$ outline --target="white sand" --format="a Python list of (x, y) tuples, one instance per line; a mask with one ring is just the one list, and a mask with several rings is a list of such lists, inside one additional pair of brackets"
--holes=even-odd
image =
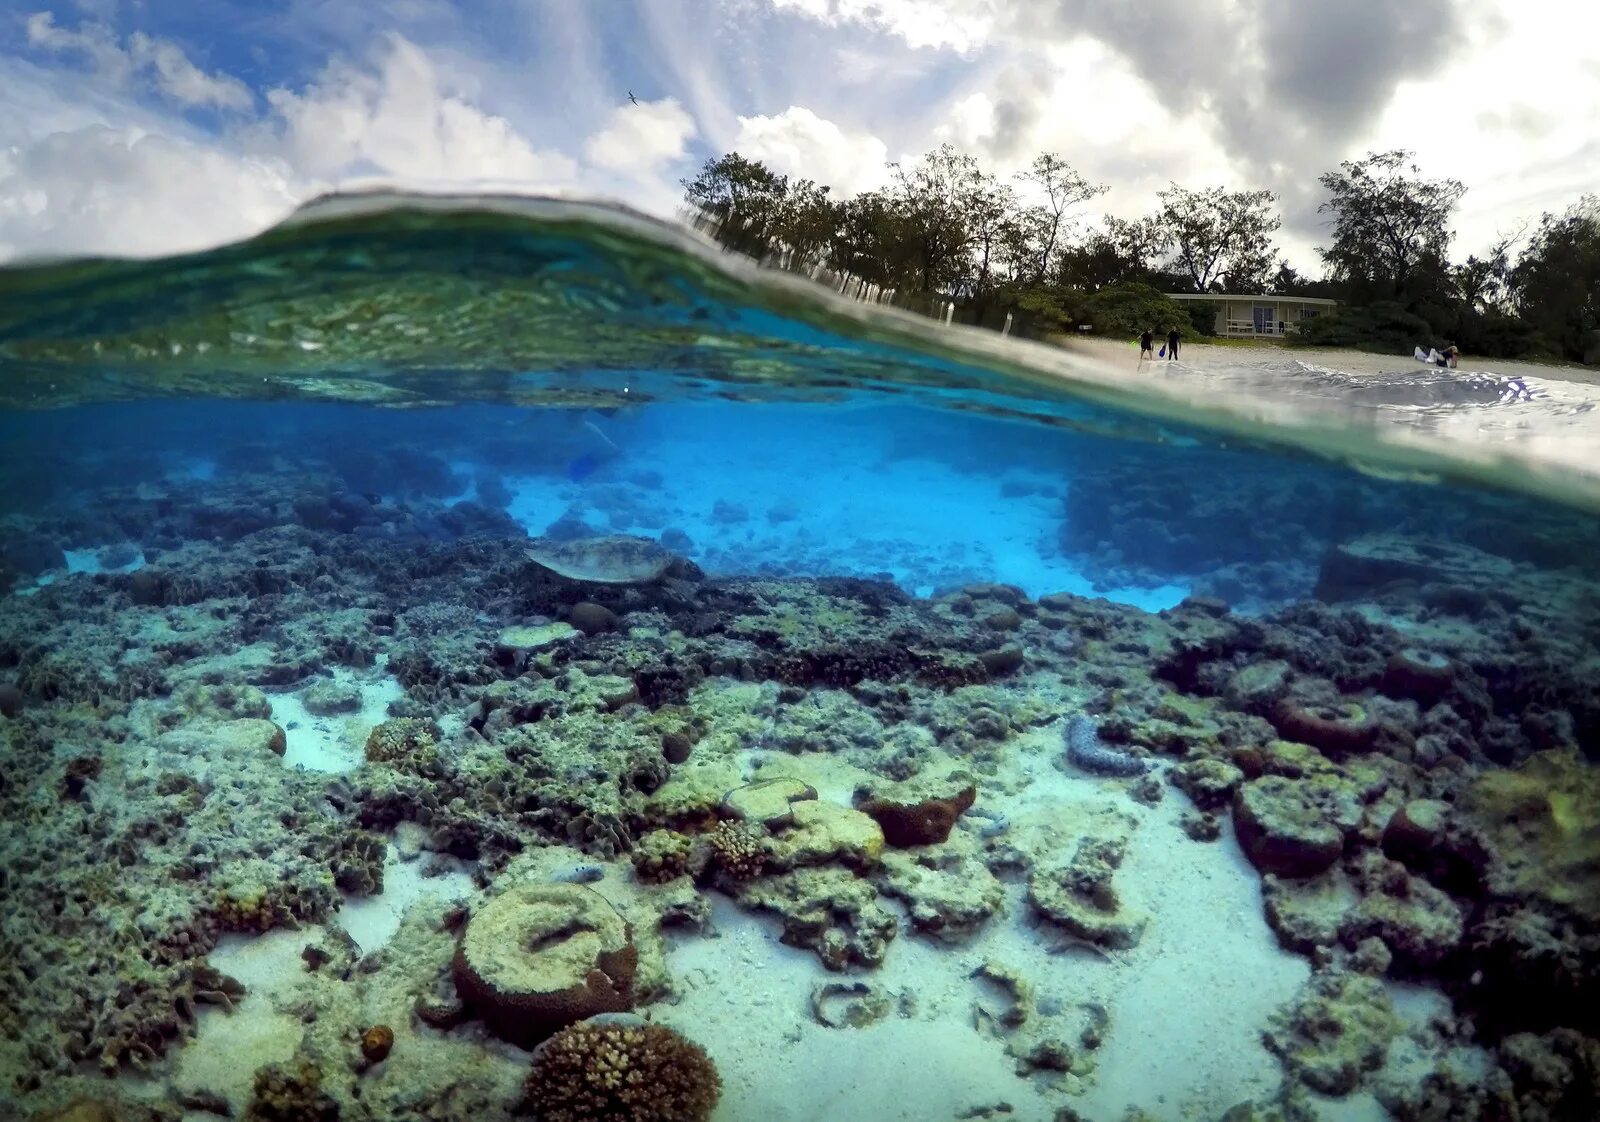
[(335, 681), (354, 685), (360, 690), (362, 705), (357, 712), (320, 716), (307, 711), (299, 692), (269, 692), (273, 720), (286, 730), (286, 749), (283, 759), (284, 766), (323, 772), (347, 772), (359, 767), (363, 761), (365, 741), (372, 728), (386, 719), (388, 704), (404, 696), (404, 687), (390, 676), (381, 662), (376, 668), (360, 673), (344, 667), (335, 668), (332, 675)]
[[(1394, 355), (1350, 349), (1292, 347), (1280, 343), (1260, 342), (1248, 346), (1184, 343), (1180, 350), (1180, 365), (1207, 366), (1289, 359), (1354, 374), (1369, 374), (1437, 370), (1416, 362), (1411, 355)], [(1541, 382), (1556, 381), (1600, 386), (1600, 370), (1573, 364), (1533, 362), (1462, 354), (1456, 373), (1484, 372)], [(1067, 349), (1078, 350), (1117, 367), (1140, 368), (1138, 342), (1099, 338), (1074, 338), (1063, 342)], [(1160, 360), (1145, 360), (1145, 369), (1157, 369), (1166, 365)]]
[[(1005, 815), (1018, 842), (1048, 830), (1070, 840), (1083, 826), (1132, 819), (1129, 854), (1115, 881), (1126, 903), (1153, 917), (1139, 945), (1110, 959), (1083, 950), (1051, 955), (1059, 933), (1031, 921), (1023, 883), (1007, 884), (1007, 907), (966, 946), (948, 947), (911, 935), (905, 926), (880, 970), (847, 977), (826, 972), (812, 953), (781, 946), (777, 924), (718, 901), (714, 915), (720, 937), (672, 936), (667, 962), (683, 993), (674, 1006), (652, 1008), (652, 1015), (699, 1041), (717, 1061), (727, 1084), (718, 1120), (856, 1118), (920, 1120), (954, 1118), (971, 1109), (1009, 1104), (1008, 1119), (1048, 1121), (1066, 1104), (1095, 1119), (1116, 1118), (1136, 1104), (1161, 1119), (1214, 1120), (1235, 1103), (1273, 1093), (1282, 1069), (1261, 1043), (1260, 1032), (1269, 1014), (1290, 999), (1310, 973), (1305, 959), (1280, 950), (1263, 917), (1259, 878), (1230, 835), (1212, 844), (1190, 841), (1176, 824), (1188, 801), (1173, 791), (1154, 809), (1131, 802), (1123, 784), (1057, 771), (1049, 761), (1059, 739), (1044, 731), (1004, 774), (984, 783), (979, 805)], [(971, 974), (988, 961), (1020, 970), (1046, 1001), (1102, 1003), (1110, 1012), (1110, 1030), (1085, 1085), (1054, 1088), (1047, 1076), (1019, 1077), (1001, 1042), (975, 1028), (976, 1007), (994, 1005), (991, 987)], [(813, 1022), (808, 1007), (813, 985), (859, 977), (910, 1003), (910, 1010), (863, 1029), (832, 1029)], [(852, 784), (846, 766), (827, 758), (772, 758), (760, 774), (796, 774), (833, 799)], [(1385, 1116), (1370, 1095), (1358, 1094), (1320, 1109), (1327, 1122), (1378, 1122)]]
[[(463, 899), (472, 895), (474, 888), (470, 875), (462, 862), (446, 855), (431, 854), (419, 858), (417, 845), (404, 842), (399, 845), (391, 844), (387, 850), (384, 872), (384, 891), (378, 895), (365, 897), (346, 896), (338, 914), (338, 921), (355, 942), (363, 956), (384, 947), (398, 930), (405, 911), (417, 900), (429, 895), (444, 899)], [(402, 823), (396, 833), (403, 838), (425, 835), (425, 831), (413, 823)], [(440, 875), (424, 876), (424, 869), (445, 869)]]

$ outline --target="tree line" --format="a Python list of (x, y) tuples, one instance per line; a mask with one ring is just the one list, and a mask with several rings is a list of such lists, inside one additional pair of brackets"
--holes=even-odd
[(884, 187), (843, 198), (813, 179), (787, 176), (736, 152), (709, 160), (683, 186), (691, 217), (732, 250), (826, 277), (842, 291), (869, 295), (932, 314), (953, 302), (963, 321), (994, 326), (1016, 316), (1047, 331), (1086, 326), (1101, 333), (1123, 335), (1175, 325), (1191, 336), (1213, 333), (1217, 309), (1206, 302), (1169, 300), (1164, 292), (1327, 296), (1341, 301), (1338, 313), (1309, 322), (1300, 336), (1309, 343), (1408, 351), (1412, 345), (1453, 343), (1472, 353), (1600, 362), (1600, 199), (1590, 194), (1459, 264), (1450, 262), (1451, 220), (1466, 188), (1454, 179), (1427, 179), (1405, 151), (1372, 152), (1321, 176), (1331, 240), (1318, 249), (1325, 275), (1302, 277), (1281, 257), (1273, 238), (1282, 223), (1272, 191), (1169, 186), (1144, 217), (1087, 219), (1088, 204), (1106, 192), (1054, 153), (1044, 153), (1010, 179), (987, 172), (973, 156), (944, 143), (911, 165), (891, 163)]

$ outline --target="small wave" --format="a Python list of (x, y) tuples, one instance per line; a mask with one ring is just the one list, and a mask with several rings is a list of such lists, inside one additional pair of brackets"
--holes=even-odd
[[(1363, 376), (1283, 357), (1185, 364), (1170, 377), (1140, 378), (1061, 347), (1023, 342), (841, 297), (822, 286), (730, 256), (687, 230), (615, 207), (570, 199), (372, 194), (324, 201), (251, 241), (174, 259), (37, 263), (0, 269), (0, 407), (31, 408), (176, 396), (353, 402), (399, 409), (476, 402), (536, 407), (615, 409), (675, 398), (835, 402), (852, 395), (882, 395), (1009, 420), (1169, 441), (1177, 430), (1224, 435), (1324, 457), (1532, 491), (1600, 510), (1600, 464), (1593, 455), (1597, 434), (1573, 429), (1574, 405), (1594, 398), (1593, 386), (1547, 403), (1542, 388), (1494, 376), (1422, 371)], [(1520, 421), (1489, 434), (1438, 420), (1510, 404)], [(1567, 422), (1558, 441), (1546, 439), (1557, 407)]]

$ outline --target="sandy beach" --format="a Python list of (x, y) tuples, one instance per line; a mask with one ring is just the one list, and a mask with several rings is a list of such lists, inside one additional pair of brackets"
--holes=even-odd
[[(1234, 364), (1279, 358), (1293, 360), (1355, 374), (1374, 374), (1429, 369), (1406, 355), (1395, 355), (1351, 349), (1295, 347), (1263, 341), (1249, 346), (1185, 343), (1181, 347), (1182, 362), (1200, 366)], [(1458, 368), (1458, 373), (1488, 373), (1543, 382), (1555, 380), (1586, 385), (1600, 385), (1600, 370), (1575, 364), (1537, 362), (1462, 354)], [(1124, 341), (1105, 338), (1073, 338), (1061, 340), (1064, 347), (1092, 355), (1099, 360), (1133, 369), (1139, 365), (1137, 340)]]

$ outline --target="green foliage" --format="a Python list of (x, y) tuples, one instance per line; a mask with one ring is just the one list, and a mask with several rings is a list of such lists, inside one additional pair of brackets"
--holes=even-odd
[(1524, 320), (1499, 310), (1464, 312), (1452, 333), (1453, 340), (1465, 353), (1515, 358), (1552, 359), (1560, 357), (1556, 347), (1531, 324)]
[(1544, 215), (1536, 233), (1508, 278), (1518, 313), (1539, 333), (1548, 339), (1563, 356), (1578, 361), (1600, 361), (1600, 260), (1600, 196), (1587, 195), (1562, 215)]
[(1216, 324), (1219, 313), (1219, 306), (1209, 301), (1183, 301), (1180, 306), (1184, 309), (1195, 333), (1206, 336), (1216, 336)]
[(1091, 323), (1096, 334), (1117, 337), (1134, 337), (1149, 329), (1162, 337), (1175, 326), (1185, 338), (1193, 337), (1194, 329), (1187, 313), (1179, 303), (1148, 285), (1135, 282), (1108, 286), (1084, 297), (1077, 311), (1080, 321)]
[(1366, 305), (1341, 307), (1332, 312), (1302, 323), (1294, 341), (1305, 345), (1325, 347), (1348, 347), (1408, 355), (1417, 344), (1434, 339), (1434, 332), (1429, 323), (1397, 302), (1388, 301)]
[(1071, 212), (1107, 189), (1089, 182), (1060, 156), (1045, 152), (1011, 182), (986, 172), (973, 157), (945, 143), (913, 164), (891, 164), (885, 187), (842, 200), (814, 180), (788, 177), (735, 152), (707, 161), (695, 178), (684, 181), (686, 203), (724, 246), (797, 270), (832, 269), (839, 290), (871, 285), (897, 305), (937, 316), (954, 300), (959, 322), (1000, 326), (1009, 311), (1023, 316), (1012, 327), (1071, 329), (1086, 322), (1103, 334), (1123, 335), (1178, 325), (1185, 333), (1210, 335), (1219, 315), (1214, 304), (1166, 300), (1163, 290), (1254, 292), (1338, 298), (1345, 306), (1302, 326), (1300, 341), (1408, 353), (1413, 346), (1453, 342), (1475, 354), (1600, 360), (1600, 199), (1589, 195), (1562, 215), (1546, 215), (1520, 258), (1514, 261), (1510, 237), (1457, 265), (1449, 264), (1450, 220), (1465, 188), (1453, 179), (1425, 179), (1404, 150), (1369, 154), (1321, 177), (1333, 226), (1332, 243), (1319, 251), (1329, 270), (1327, 279), (1304, 278), (1277, 256), (1271, 240), (1280, 223), (1270, 191), (1167, 188), (1153, 214), (1133, 220), (1104, 216), (1097, 230), (1078, 230)]

